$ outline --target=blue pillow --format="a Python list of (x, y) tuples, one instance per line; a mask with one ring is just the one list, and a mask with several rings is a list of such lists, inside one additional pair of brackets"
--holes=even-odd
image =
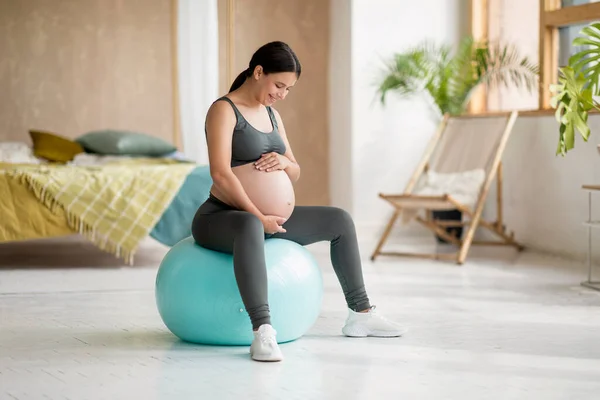
[(180, 189), (151, 232), (150, 236), (159, 242), (168, 246), (172, 246), (191, 235), (191, 227), (193, 219), (197, 210), (200, 206), (209, 196), (212, 180), (210, 173), (210, 167), (207, 165), (200, 165), (193, 170), (186, 178)]

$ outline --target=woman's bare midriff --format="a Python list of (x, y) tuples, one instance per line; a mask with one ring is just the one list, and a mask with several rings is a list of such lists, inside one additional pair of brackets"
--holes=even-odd
[[(250, 199), (263, 215), (272, 215), (288, 219), (292, 213), (295, 205), (295, 197), (293, 185), (286, 172), (281, 170), (269, 172), (261, 171), (257, 170), (252, 162), (241, 166), (233, 167), (232, 170), (242, 185), (246, 193)], [(219, 197), (219, 192), (214, 186), (211, 190), (215, 196)]]

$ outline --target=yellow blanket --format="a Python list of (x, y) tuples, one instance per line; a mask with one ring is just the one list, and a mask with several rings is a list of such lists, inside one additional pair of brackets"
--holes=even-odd
[(0, 198), (13, 199), (9, 205), (4, 199), (0, 206), (0, 227), (4, 226), (6, 236), (18, 234), (20, 228), (29, 224), (22, 218), (15, 218), (10, 209), (20, 202), (19, 195), (25, 188), (38, 199), (38, 205), (46, 210), (28, 210), (27, 214), (33, 216), (39, 223), (52, 225), (52, 233), (68, 232), (65, 226), (56, 226), (60, 220), (61, 215), (70, 229), (85, 236), (101, 249), (112, 253), (130, 263), (141, 240), (147, 236), (177, 193), (185, 178), (195, 166), (194, 164), (171, 162), (167, 160), (150, 164), (143, 160), (136, 160), (131, 162), (91, 167), (54, 165), (34, 166), (23, 166), (0, 169)]

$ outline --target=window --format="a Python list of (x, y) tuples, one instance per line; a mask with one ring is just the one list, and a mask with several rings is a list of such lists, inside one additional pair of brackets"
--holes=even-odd
[(570, 56), (581, 49), (572, 47), (572, 42), (579, 34), (582, 28), (595, 21), (600, 21), (600, 0), (470, 0), (470, 34), (476, 38), (502, 42), (516, 46), (521, 54), (538, 63), (540, 68), (540, 83), (538, 92), (531, 93), (516, 89), (507, 89), (501, 88), (477, 91), (472, 99), (471, 112), (500, 111), (515, 109), (524, 111), (543, 110), (551, 110), (550, 102), (551, 94), (549, 90), (550, 86), (558, 81), (558, 69), (566, 64)]
[(561, 8), (565, 8), (565, 7), (581, 5), (585, 4), (592, 3), (600, 2), (600, 0), (562, 0), (561, 3)]
[(579, 36), (579, 32), (588, 24), (578, 24), (560, 27), (558, 29), (558, 46), (557, 65), (559, 68), (567, 65), (570, 57), (577, 52), (583, 50), (579, 47), (573, 47), (572, 43), (575, 38)]
[(600, 20), (600, 0), (540, 0), (540, 35), (539, 56), (540, 72), (539, 109), (550, 109), (550, 97), (549, 86), (558, 81), (558, 69), (566, 64), (570, 56), (580, 49), (574, 48), (571, 44), (574, 38), (576, 38), (583, 27), (596, 20)]

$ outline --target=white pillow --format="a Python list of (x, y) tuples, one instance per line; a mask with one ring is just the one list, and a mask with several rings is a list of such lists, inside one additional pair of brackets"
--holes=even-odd
[(73, 160), (68, 163), (68, 165), (77, 166), (96, 166), (108, 164), (117, 161), (127, 160), (133, 158), (129, 156), (118, 156), (104, 155), (85, 153), (80, 153), (75, 156)]
[(39, 164), (42, 163), (42, 160), (38, 158), (33, 154), (33, 150), (31, 146), (26, 143), (22, 142), (0, 142), (0, 162), (11, 163)]
[(485, 171), (482, 169), (478, 169), (455, 173), (438, 173), (434, 171), (427, 171), (415, 194), (422, 195), (439, 196), (447, 194), (452, 196), (456, 201), (473, 208), (477, 201), (481, 187), (485, 179)]

